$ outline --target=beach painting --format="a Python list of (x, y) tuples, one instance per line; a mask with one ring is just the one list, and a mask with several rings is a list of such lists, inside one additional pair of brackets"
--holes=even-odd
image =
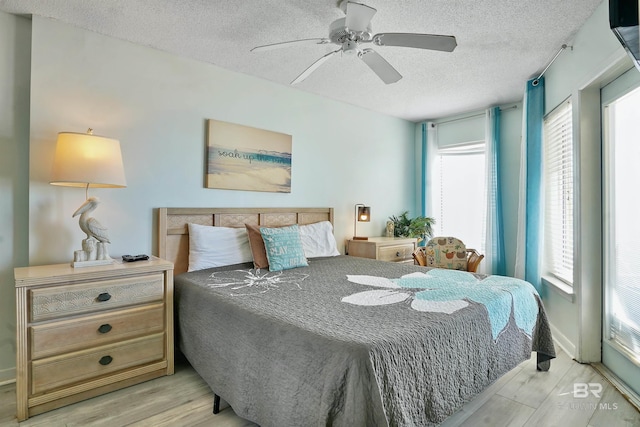
[(292, 136), (286, 134), (210, 119), (208, 125), (206, 188), (268, 192), (291, 193)]

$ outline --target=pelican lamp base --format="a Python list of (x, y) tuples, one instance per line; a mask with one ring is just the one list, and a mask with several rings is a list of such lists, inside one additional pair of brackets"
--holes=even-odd
[(80, 261), (75, 261), (71, 262), (71, 266), (75, 268), (96, 266), (112, 264), (115, 261), (112, 259), (106, 259), (102, 260)]

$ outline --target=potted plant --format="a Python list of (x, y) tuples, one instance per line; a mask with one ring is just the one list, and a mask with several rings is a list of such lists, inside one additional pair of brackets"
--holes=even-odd
[(394, 223), (394, 237), (411, 237), (419, 239), (419, 244), (432, 237), (433, 232), (432, 227), (435, 223), (435, 218), (419, 216), (413, 218), (409, 218), (407, 210), (398, 216), (392, 216), (388, 218)]

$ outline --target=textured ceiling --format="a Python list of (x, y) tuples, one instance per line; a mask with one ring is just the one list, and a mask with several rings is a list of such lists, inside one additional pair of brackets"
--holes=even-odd
[[(564, 43), (570, 44), (574, 35), (603, 0), (538, 0), (516, 1), (492, 0), (360, 0), (378, 11), (371, 21), (373, 32), (407, 32), (454, 35), (459, 46), (451, 53), (396, 47), (376, 47), (368, 43), (404, 76), (398, 83), (386, 85), (362, 62), (352, 57), (336, 55), (298, 85), (298, 89), (412, 121), (438, 118), (521, 100), (526, 80), (539, 74)], [(54, 19), (103, 34), (213, 64), (231, 70), (287, 85), (316, 59), (337, 48), (332, 44), (326, 45), (296, 46), (258, 53), (249, 51), (255, 46), (298, 39), (328, 37), (329, 25), (335, 20), (344, 16), (336, 0), (87, 0), (0, 0), (0, 10), (11, 13), (37, 15)]]

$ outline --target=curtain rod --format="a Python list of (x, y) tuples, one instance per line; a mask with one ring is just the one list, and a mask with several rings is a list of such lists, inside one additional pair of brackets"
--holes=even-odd
[[(479, 113), (472, 115), (444, 121), (436, 123), (432, 123), (432, 128), (436, 125), (444, 124), (461, 120), (464, 120), (482, 116), (483, 116), (487, 113), (482, 112), (484, 113)], [(500, 111), (503, 111), (517, 108), (517, 104), (509, 107), (506, 107), (500, 108)]]
[(558, 57), (565, 49), (569, 47), (572, 51), (573, 50), (573, 46), (569, 46), (565, 44), (563, 44), (560, 49), (544, 69), (537, 78), (536, 78), (532, 81), (532, 85), (536, 87), (539, 83), (539, 80), (544, 74), (548, 69), (555, 61)]

